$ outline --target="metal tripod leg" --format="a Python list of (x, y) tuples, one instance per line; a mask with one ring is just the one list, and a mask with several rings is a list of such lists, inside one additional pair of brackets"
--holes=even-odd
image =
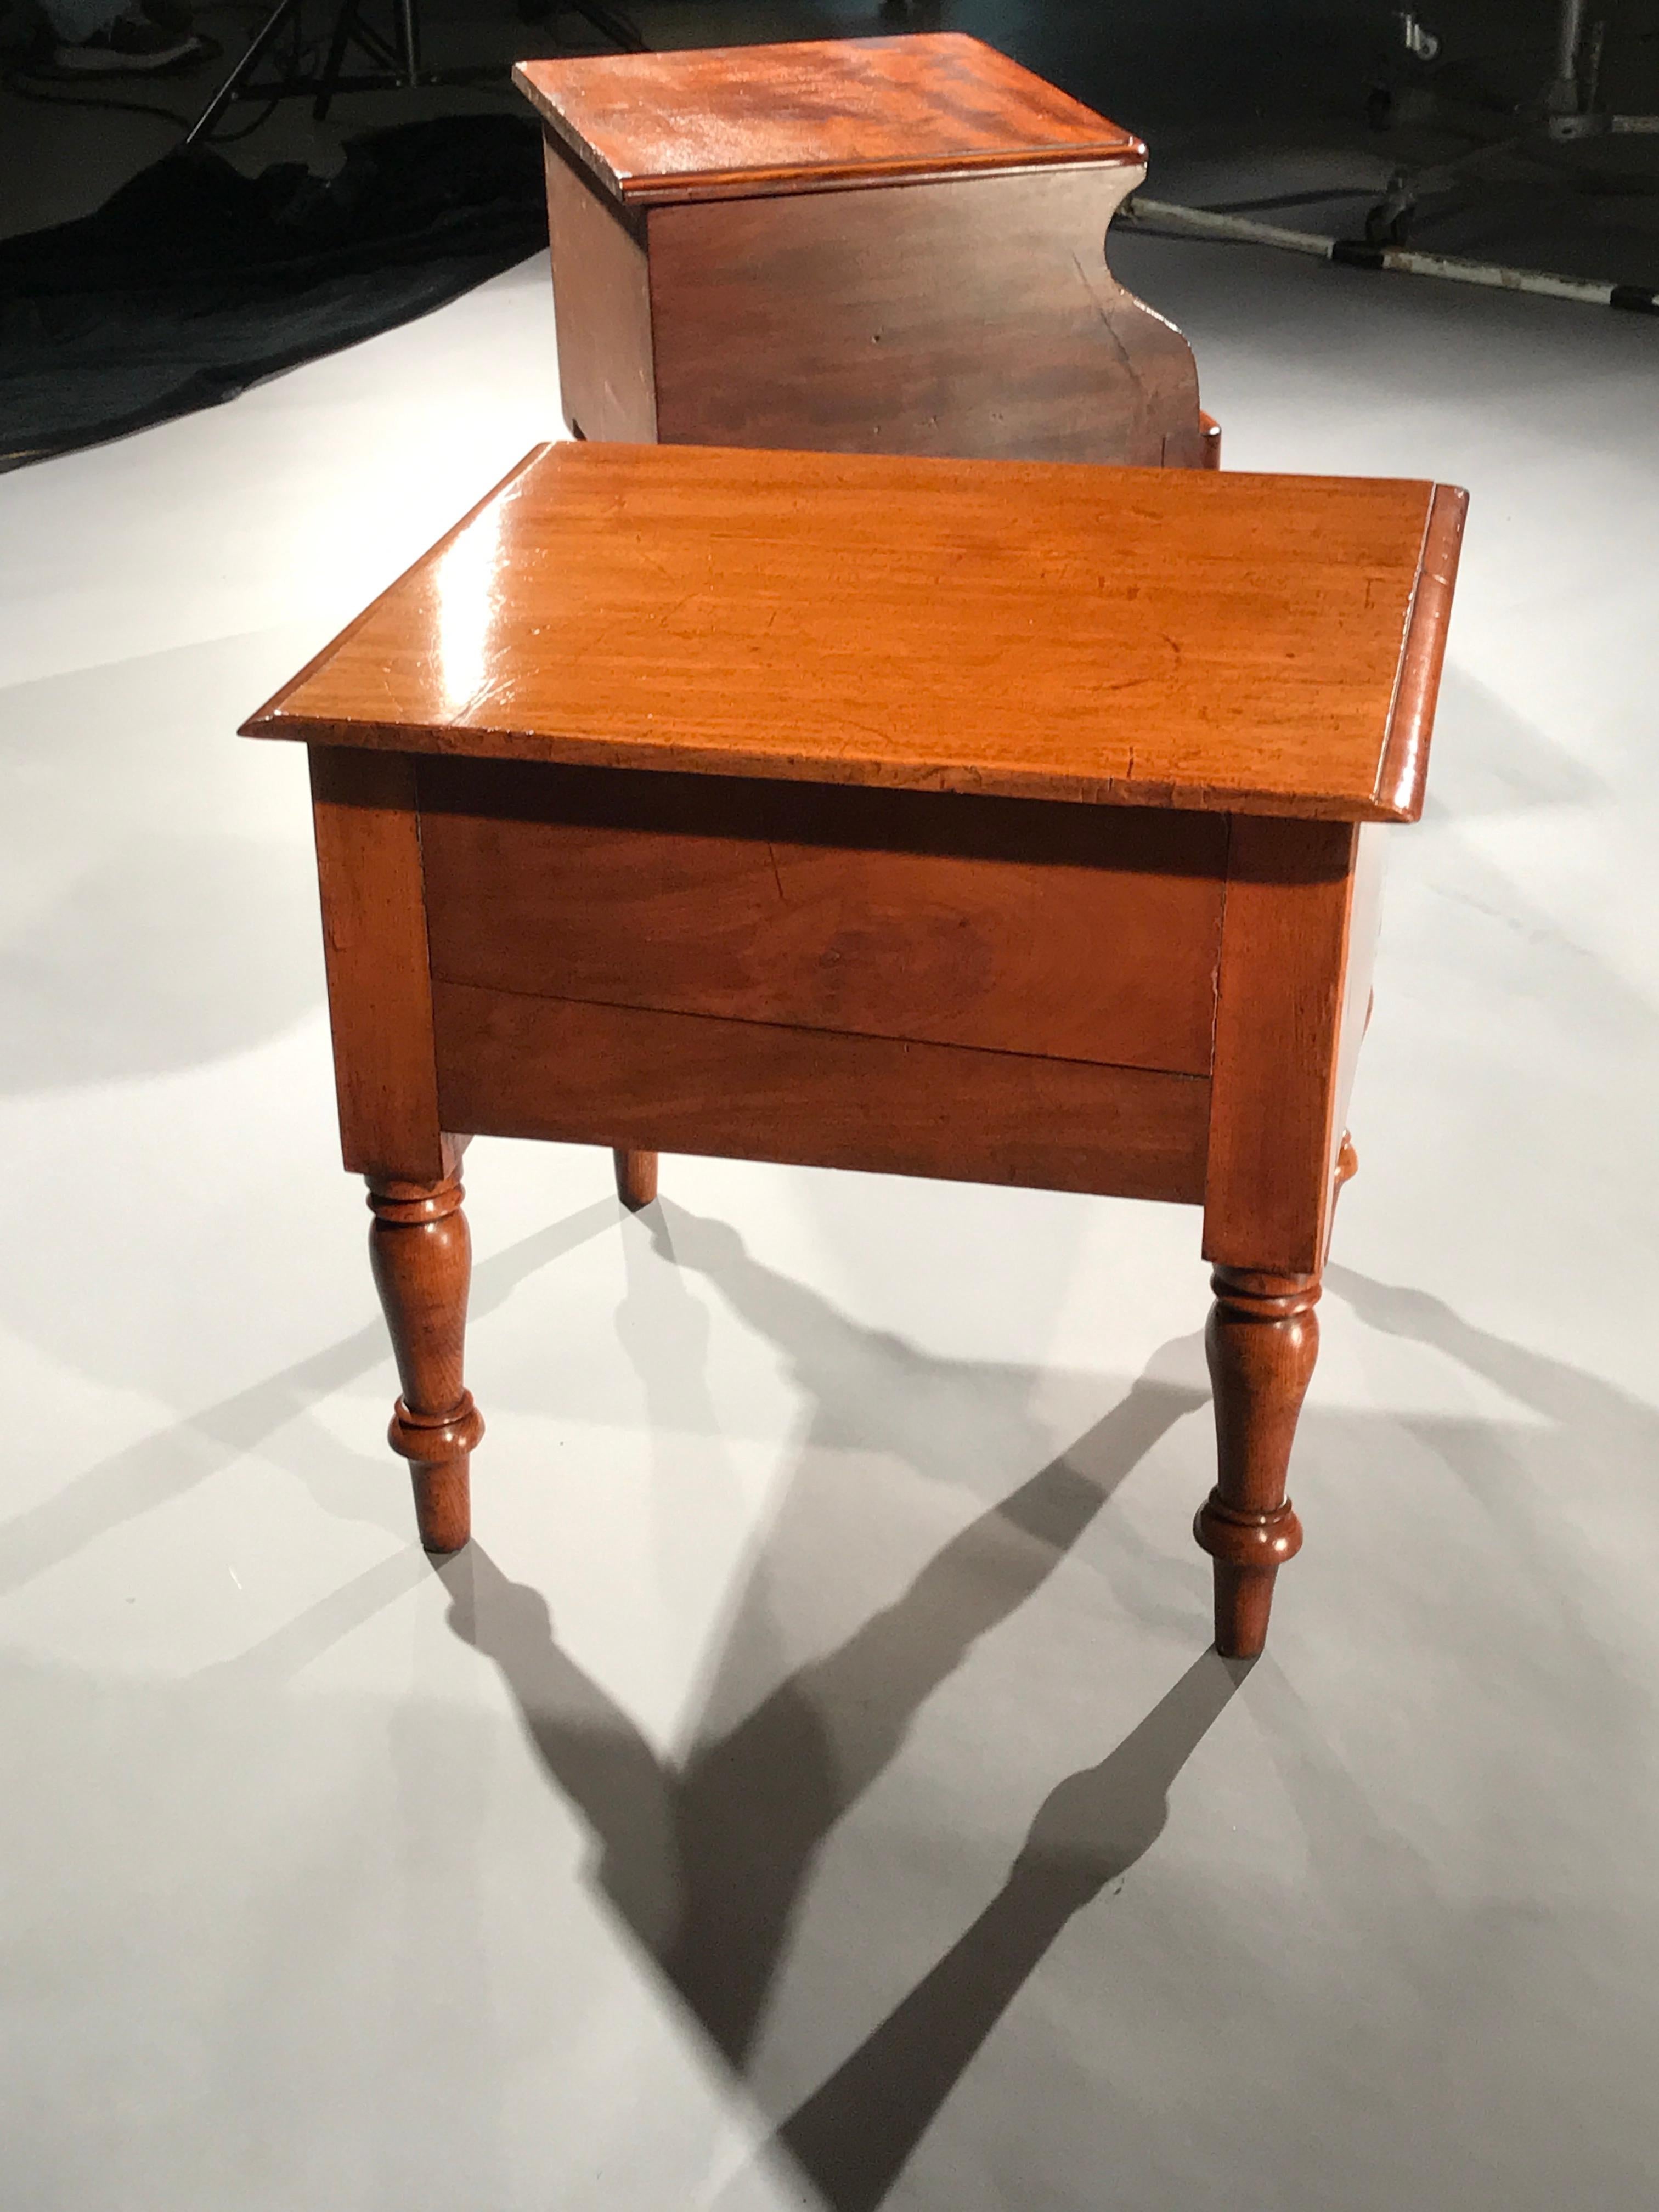
[(288, 22), (297, 17), (301, 0), (280, 0), (261, 26), (246, 52), (185, 136), (183, 143), (187, 146), (195, 143), (207, 133), (228, 105), (236, 98), (240, 86)]
[(416, 0), (398, 0), (398, 27), (405, 83), (412, 88), (420, 82), (420, 36)]
[(336, 90), (361, 5), (361, 0), (342, 0), (313, 110), (315, 120), (325, 120)]

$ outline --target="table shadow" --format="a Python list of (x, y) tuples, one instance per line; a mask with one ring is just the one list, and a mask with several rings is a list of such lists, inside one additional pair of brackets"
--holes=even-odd
[[(1247, 1671), (1204, 1653), (1104, 1760), (1062, 1779), (1044, 1801), (994, 1898), (925, 1976), (808, 2098), (791, 2111), (772, 2108), (753, 2076), (760, 2027), (821, 1850), (838, 1823), (890, 1766), (921, 1708), (988, 1634), (1043, 1587), (1144, 1455), (1204, 1396), (1148, 1370), (1085, 1437), (980, 1514), (927, 1560), (899, 1595), (819, 1656), (792, 1669), (729, 1725), (714, 1717), (726, 1687), (718, 1668), (684, 1753), (661, 1757), (628, 1715), (559, 1644), (544, 1596), (509, 1577), (478, 1543), (440, 1565), (454, 1633), (495, 1664), (548, 1778), (585, 1820), (598, 1850), (592, 1878), (629, 1933), (775, 2130), (759, 2157), (786, 2154), (833, 2212), (866, 2212), (882, 2202), (960, 2076), (1071, 1918), (1142, 1856), (1165, 1826), (1170, 1788)], [(646, 1222), (658, 1257), (673, 1263), (648, 1293), (631, 1267), (626, 1339), (645, 1364), (654, 1337), (672, 1370), (650, 1389), (653, 1417), (705, 1421), (704, 1328), (665, 1315), (660, 1334), (646, 1327), (647, 1301), (690, 1301), (680, 1270), (691, 1264), (785, 1353), (807, 1394), (857, 1386), (851, 1404), (820, 1406), (805, 1446), (874, 1443), (927, 1474), (941, 1474), (927, 1413), (974, 1364), (938, 1360), (856, 1322), (813, 1291), (754, 1261), (729, 1227), (657, 1206)], [(728, 1627), (727, 1650), (740, 1650), (767, 1591), (763, 1554)], [(1030, 1395), (1036, 1370), (994, 1370), (1006, 1392)]]

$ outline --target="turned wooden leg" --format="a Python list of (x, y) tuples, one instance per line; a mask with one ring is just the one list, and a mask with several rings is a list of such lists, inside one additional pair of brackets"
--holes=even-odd
[(658, 1191), (659, 1155), (656, 1152), (617, 1148), (613, 1153), (617, 1193), (621, 1203), (629, 1210), (637, 1212), (654, 1202)]
[(469, 1462), (484, 1425), (463, 1381), (464, 1337), (471, 1267), (470, 1235), (462, 1206), (464, 1190), (458, 1172), (434, 1184), (369, 1178), (371, 1265), (394, 1349), (402, 1389), (387, 1434), (392, 1448), (410, 1462), (421, 1541), (429, 1553), (453, 1553), (466, 1543), (470, 1532)]
[(1218, 1482), (1194, 1522), (1197, 1541), (1214, 1559), (1216, 1644), (1225, 1657), (1255, 1658), (1264, 1648), (1276, 1571), (1301, 1548), (1303, 1530), (1285, 1493), (1288, 1464), (1299, 1413), (1317, 1357), (1319, 1278), (1259, 1273), (1218, 1267), (1212, 1278), (1215, 1298), (1205, 1339), (1212, 1386), (1218, 1447)]

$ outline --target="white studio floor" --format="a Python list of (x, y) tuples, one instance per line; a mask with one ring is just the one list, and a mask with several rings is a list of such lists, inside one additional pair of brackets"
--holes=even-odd
[(1656, 2198), (1659, 1845), (1659, 1208), (1650, 1164), (1659, 1104), (1659, 744), (1655, 724), (1659, 332), (1641, 319), (1142, 240), (1114, 258), (1193, 337), (1231, 467), (1442, 476), (1474, 495), (1426, 819), (1396, 836), (1374, 1021), (1294, 1488), (1309, 1542), (1281, 1582), (1270, 1655), (1236, 1688), (1208, 1646), (1208, 1571), (1188, 1528), (1211, 1475), (1196, 1214), (1174, 1209), (671, 1158), (660, 1225), (619, 1218), (602, 1153), (481, 1142), (470, 1156), (477, 1543), (440, 1576), (415, 1547), (404, 1475), (382, 1443), (394, 1382), (368, 1273), (361, 1189), (338, 1170), (302, 757), (234, 739), (235, 724), (557, 420), (546, 265), (531, 263), (439, 314), (190, 420), (0, 482), (3, 654), (3, 1112), (10, 1171), (0, 1313), (9, 1424), (0, 1553), (0, 2142), (17, 2212), (1637, 2212)]

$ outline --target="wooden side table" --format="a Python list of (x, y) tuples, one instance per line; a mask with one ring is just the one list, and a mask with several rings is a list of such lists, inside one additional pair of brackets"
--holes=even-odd
[(403, 1378), (390, 1441), (411, 1462), (422, 1540), (446, 1551), (468, 1534), (468, 1457), (483, 1429), (461, 1374), (468, 1261), (459, 1164), (465, 1132), (685, 1151), (1115, 1194), (1200, 1206), (1216, 1299), (1209, 1327), (1219, 1470), (1196, 1534), (1215, 1561), (1218, 1644), (1229, 1655), (1261, 1650), (1276, 1569), (1301, 1543), (1285, 1476), (1318, 1340), (1316, 1310), (1368, 995), (1383, 828), (1417, 817), (1466, 498), (1428, 483), (582, 444), (540, 450), (246, 726), (308, 744), (345, 1164), (369, 1179), (372, 1256)]
[(559, 356), (566, 421), (581, 438), (1162, 465), (1214, 464), (1218, 434), (1200, 418), (1194, 357), (1177, 330), (1123, 290), (1107, 268), (1103, 245), (1112, 214), (1146, 173), (1140, 142), (973, 38), (943, 33), (522, 63), (514, 76), (544, 121)]

